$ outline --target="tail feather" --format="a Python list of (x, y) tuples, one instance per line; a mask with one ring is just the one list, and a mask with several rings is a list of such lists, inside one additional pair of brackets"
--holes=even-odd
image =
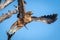
[(8, 40), (11, 40), (11, 37), (16, 33), (11, 34), (10, 35), (7, 31)]

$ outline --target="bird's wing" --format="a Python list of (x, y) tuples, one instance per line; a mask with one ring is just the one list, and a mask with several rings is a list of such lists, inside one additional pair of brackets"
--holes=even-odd
[(18, 0), (18, 8), (19, 12), (17, 16), (19, 18), (23, 18), (25, 14), (24, 4), (24, 0)]
[(46, 15), (48, 16), (44, 15), (46, 16), (36, 17), (32, 17), (32, 20), (44, 22), (50, 24), (56, 21), (57, 19), (57, 14), (53, 14), (51, 15)]
[(13, 2), (15, 0), (5, 0), (5, 2), (0, 4), (0, 10), (4, 8)]

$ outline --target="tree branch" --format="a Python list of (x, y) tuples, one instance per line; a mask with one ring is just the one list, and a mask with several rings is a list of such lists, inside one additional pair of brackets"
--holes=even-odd
[(11, 17), (12, 15), (17, 13), (18, 11), (18, 6), (16, 9), (8, 12), (9, 13), (4, 14), (1, 16), (0, 17), (0, 22), (1, 22)]
[(5, 0), (5, 2), (0, 4), (0, 10), (1, 10), (13, 2), (15, 0)]

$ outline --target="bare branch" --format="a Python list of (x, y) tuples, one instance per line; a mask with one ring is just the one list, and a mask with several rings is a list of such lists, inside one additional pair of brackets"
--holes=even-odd
[(11, 17), (12, 15), (17, 13), (18, 11), (17, 7), (16, 10), (9, 11), (8, 13), (4, 14), (1, 16), (0, 17), (0, 22), (1, 22)]
[(0, 10), (4, 8), (8, 5), (12, 3), (14, 0), (5, 0), (5, 2), (0, 4)]

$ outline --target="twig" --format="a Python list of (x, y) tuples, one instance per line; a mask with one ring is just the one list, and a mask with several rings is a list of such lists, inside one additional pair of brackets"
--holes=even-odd
[(17, 9), (7, 12), (9, 13), (4, 14), (1, 16), (0, 17), (0, 22), (1, 22), (11, 17), (12, 15), (17, 13), (18, 12), (18, 8), (15, 8)]
[(0, 10), (1, 10), (13, 2), (15, 0), (5, 0), (5, 2), (0, 4)]

